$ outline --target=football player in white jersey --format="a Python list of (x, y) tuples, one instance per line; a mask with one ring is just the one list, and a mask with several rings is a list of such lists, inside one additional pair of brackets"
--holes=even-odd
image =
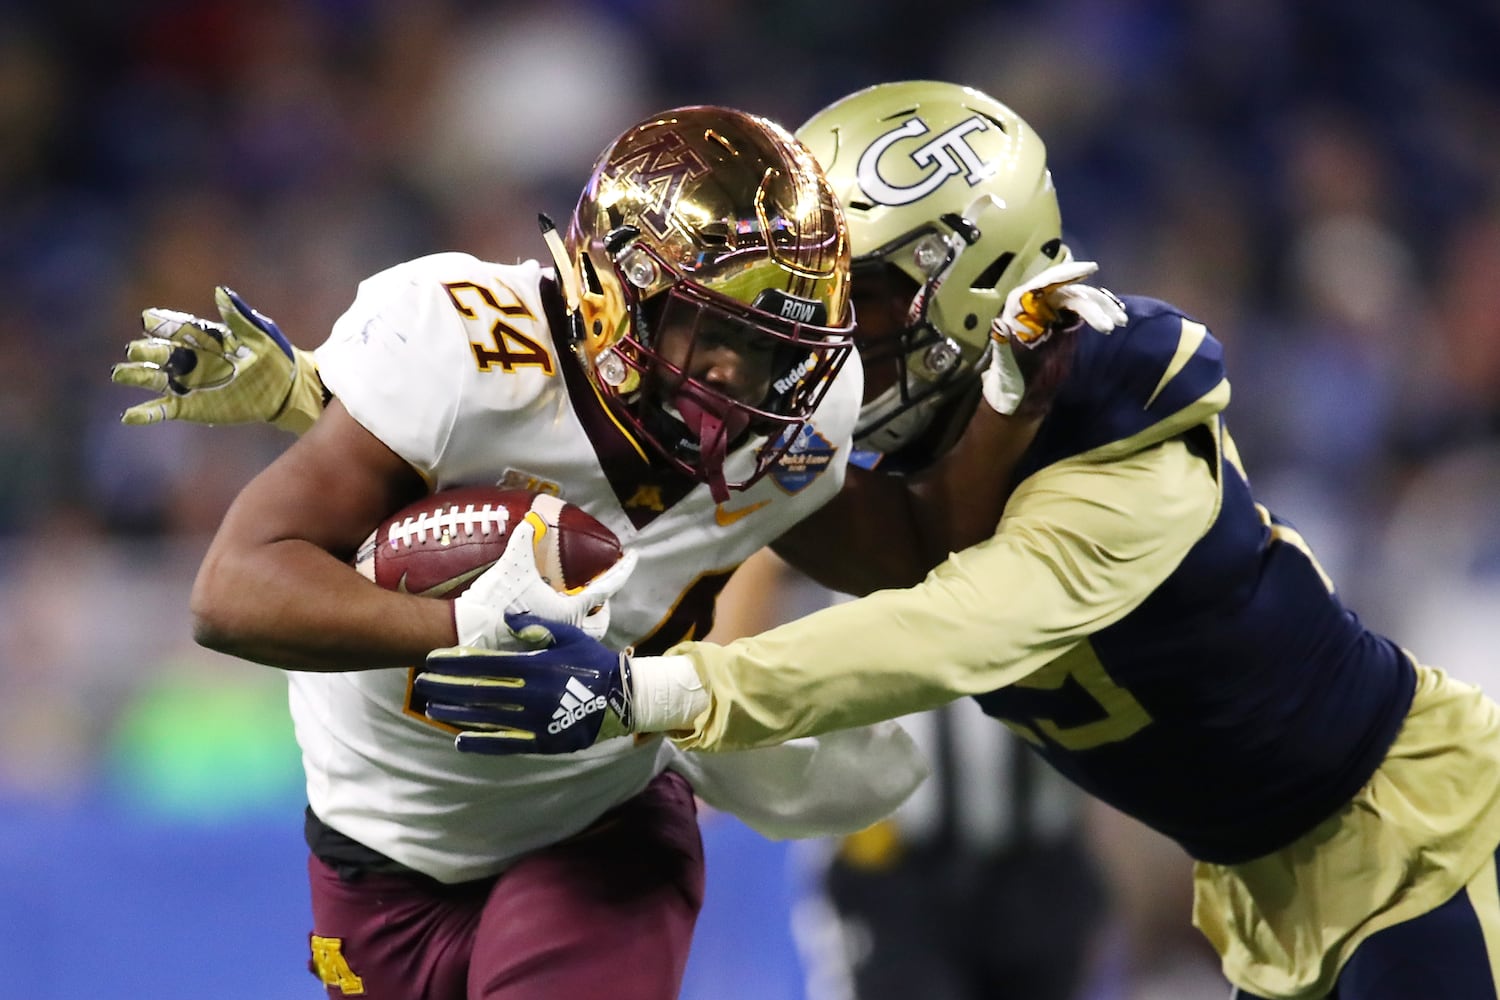
[[(616, 997), (675, 997), (702, 893), (702, 857), (691, 788), (669, 768), (676, 750), (661, 741), (611, 741), (567, 758), (514, 759), (454, 752), (454, 728), (430, 722), (412, 702), (411, 669), (434, 647), (514, 643), (503, 616), (523, 608), (580, 623), (615, 646), (657, 651), (708, 630), (714, 595), (737, 564), (839, 491), (861, 393), (860, 367), (843, 363), (851, 356), (847, 230), (838, 203), (809, 153), (777, 125), (727, 108), (681, 108), (625, 131), (599, 158), (564, 237), (543, 227), (556, 269), (530, 262), (504, 266), (449, 252), (404, 263), (367, 279), (315, 359), (331, 400), (316, 424), (240, 493), (211, 544), (193, 591), (196, 636), (206, 645), (289, 670), (292, 712), (307, 774), (313, 967), (332, 995), (431, 1000), (592, 995), (605, 980)], [(387, 515), (434, 489), (498, 482), (558, 494), (601, 520), (621, 538), (629, 557), (578, 595), (558, 595), (537, 579), (518, 529), (506, 557), (452, 602), (373, 588), (347, 565), (358, 543)], [(302, 431), (323, 401), (314, 380), (286, 381), (271, 362), (294, 355), (274, 327), (221, 289), (225, 329), (164, 310), (148, 310), (149, 341), (135, 349), (121, 381), (188, 378), (171, 339), (198, 336), (220, 350), (191, 376), (207, 402), (220, 385), (280, 394), (281, 425)], [(180, 416), (149, 403), (147, 418)]]

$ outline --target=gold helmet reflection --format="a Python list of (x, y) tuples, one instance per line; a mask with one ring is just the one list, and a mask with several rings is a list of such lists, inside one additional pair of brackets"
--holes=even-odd
[(897, 384), (864, 405), (855, 438), (860, 445), (894, 452), (924, 431), (943, 402), (971, 386), (990, 344), (989, 331), (1011, 288), (1062, 258), (1060, 213), (1041, 138), (1009, 107), (978, 90), (946, 82), (908, 81), (877, 85), (849, 95), (818, 112), (796, 132), (821, 163), (847, 214), (856, 276), (869, 269), (892, 268), (909, 277), (917, 290), (899, 349), (901, 366)]
[(599, 158), (572, 217), (563, 248), (553, 241), (572, 321), (572, 337), (597, 388), (632, 432), (686, 471), (722, 490), (713, 467), (723, 456), (700, 455), (699, 429), (683, 424), (670, 399), (657, 399), (652, 378), (666, 362), (657, 352), (652, 323), (667, 298), (679, 316), (686, 305), (719, 323), (732, 322), (775, 344), (779, 368), (765, 399), (735, 400), (697, 384), (693, 401), (721, 416), (734, 433), (730, 448), (754, 432), (767, 436), (753, 475), (728, 486), (741, 487), (767, 469), (813, 410), (851, 349), (849, 295), (850, 244), (843, 214), (817, 162), (792, 135), (766, 119), (723, 107), (697, 106), (665, 112), (633, 126), (614, 141)]

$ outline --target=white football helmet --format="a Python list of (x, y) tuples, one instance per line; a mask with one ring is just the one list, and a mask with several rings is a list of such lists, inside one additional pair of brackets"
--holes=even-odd
[[(973, 387), (990, 348), (990, 328), (1012, 288), (1066, 256), (1057, 201), (1040, 136), (1009, 108), (978, 90), (946, 82), (912, 81), (877, 85), (846, 96), (816, 114), (795, 133), (813, 151), (845, 209), (854, 258), (855, 294), (861, 312), (857, 339), (865, 365), (867, 390), (855, 443), (885, 453), (896, 452), (927, 430), (945, 403)], [(872, 333), (865, 311), (867, 285), (910, 303), (899, 329), (888, 338)], [(894, 366), (893, 380), (875, 374), (881, 364)]]

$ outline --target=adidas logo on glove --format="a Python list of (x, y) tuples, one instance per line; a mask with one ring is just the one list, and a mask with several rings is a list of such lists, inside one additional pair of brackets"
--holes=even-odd
[(604, 696), (595, 694), (575, 678), (568, 678), (559, 705), (554, 711), (552, 719), (547, 728), (549, 733), (558, 734), (591, 715), (606, 708), (607, 704)]

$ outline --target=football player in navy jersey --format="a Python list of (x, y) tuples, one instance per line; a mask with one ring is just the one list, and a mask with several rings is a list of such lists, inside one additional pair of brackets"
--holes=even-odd
[[(1084, 837), (1084, 796), (975, 705), (961, 701), (900, 719), (926, 756), (933, 775), (895, 814), (865, 831), (803, 852), (818, 889), (792, 924), (803, 960), (809, 999), (893, 1000), (918, 996), (941, 1000), (1070, 1000), (1091, 973), (1107, 908), (1105, 882)], [(865, 385), (852, 465), (878, 476), (913, 476), (930, 468), (955, 445), (979, 402), (981, 363), (990, 347), (989, 330), (1010, 290), (1067, 259), (1057, 202), (1040, 139), (1007, 109), (956, 88), (925, 88), (915, 109), (923, 131), (902, 120), (849, 118), (839, 104), (809, 119), (796, 133), (822, 162), (836, 166), (830, 178), (845, 205), (854, 257), (852, 292)], [(831, 603), (836, 596), (806, 579), (768, 550), (746, 561), (720, 599), (712, 641), (723, 641), (766, 629)], [(831, 529), (822, 513), (774, 545), (795, 559), (797, 538), (815, 554)], [(879, 159), (840, 170), (850, 149), (884, 149)], [(860, 187), (861, 173), (881, 176), (885, 201), (875, 201)], [(969, 163), (981, 163), (982, 181), (968, 182)], [(847, 579), (858, 568), (846, 560), (840, 568)], [(831, 919), (809, 923), (813, 911)], [(1035, 902), (1044, 885), (1047, 905)]]
[[(1295, 528), (1255, 500), (1225, 419), (1231, 389), (1220, 345), (1201, 322), (1160, 300), (1125, 296), (1116, 315), (1061, 261), (1007, 295), (983, 378), (985, 403), (958, 447), (972, 489), (935, 493), (948, 512), (917, 521), (853, 481), (835, 502), (839, 529), (811, 539), (795, 528), (778, 543), (816, 577), (843, 591), (889, 588), (726, 646), (689, 641), (655, 657), (616, 652), (564, 623), (552, 628), (552, 645), (520, 655), (456, 649), (433, 653), (418, 682), (435, 717), (461, 720), (482, 752), (564, 753), (588, 744), (575, 733), (561, 740), (544, 730), (563, 682), (576, 679), (610, 698), (608, 731), (667, 732), (682, 747), (706, 753), (760, 746), (920, 710), (970, 695), (1076, 784), (1178, 842), (1195, 860), (1194, 921), (1217, 951), (1239, 997), (1281, 1000), (1463, 1000), (1496, 996), (1500, 904), (1495, 857), (1500, 835), (1500, 706), (1359, 622)], [(983, 190), (987, 165), (968, 140), (1016, 121), (986, 97), (946, 84), (883, 84), (840, 101), (820, 115), (836, 125), (837, 150), (815, 149), (851, 212), (914, 204), (947, 182)], [(937, 235), (936, 260), (983, 245), (984, 219), (931, 215), (913, 240)], [(929, 573), (910, 537), (941, 535), (932, 518), (945, 522), (954, 551)], [(928, 115), (957, 101), (973, 113), (939, 127)], [(942, 283), (925, 285), (910, 311), (916, 316)], [(980, 276), (1003, 270), (1009, 262), (981, 261)], [(954, 281), (952, 260), (933, 271)]]

